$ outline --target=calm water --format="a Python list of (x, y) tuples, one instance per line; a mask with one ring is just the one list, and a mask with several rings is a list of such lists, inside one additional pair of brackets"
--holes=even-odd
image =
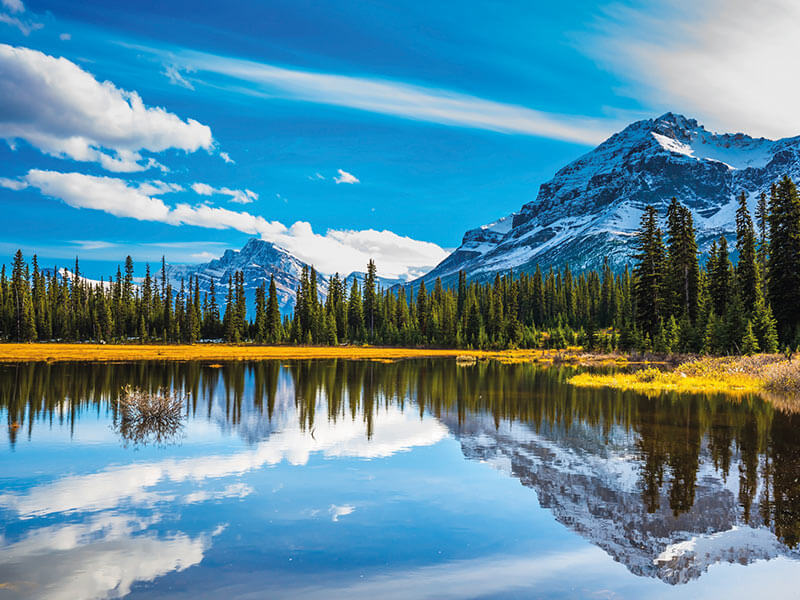
[[(73, 364), (0, 366), (0, 416), (5, 424), (0, 452), (0, 598), (346, 598), (704, 598), (797, 598), (800, 564), (800, 415), (780, 412), (761, 400), (728, 401), (724, 398), (666, 396), (655, 400), (634, 394), (577, 390), (563, 384), (569, 371), (492, 363), (460, 367), (451, 359), (389, 363), (330, 361), (236, 363), (223, 365), (146, 363), (98, 365)], [(126, 383), (154, 390), (166, 385), (187, 394), (184, 427), (156, 441), (125, 438), (108, 403)]]

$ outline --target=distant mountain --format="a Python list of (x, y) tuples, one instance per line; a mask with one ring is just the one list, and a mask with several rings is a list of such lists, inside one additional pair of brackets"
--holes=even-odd
[(659, 118), (635, 122), (591, 151), (559, 170), (551, 180), (541, 185), (536, 199), (522, 206), (520, 210), (495, 222), (466, 232), (461, 245), (441, 263), (422, 278), (428, 283), (438, 277), (451, 283), (462, 268), (471, 279), (484, 280), (509, 269), (532, 272), (537, 263), (545, 267), (569, 264), (576, 269), (598, 268), (607, 256), (614, 267), (621, 268), (631, 259), (633, 235), (645, 205), (655, 204), (663, 217), (670, 199), (675, 196), (693, 211), (701, 249), (707, 249), (712, 239), (722, 234), (732, 238), (735, 230), (736, 197), (742, 190), (748, 195), (752, 211), (757, 196), (783, 175), (800, 179), (800, 137), (773, 140), (751, 137), (745, 134), (716, 134), (707, 130), (695, 120), (668, 112)]
[[(387, 290), (397, 285), (405, 284), (405, 279), (383, 277), (377, 276), (376, 279), (376, 283), (377, 287)], [(348, 292), (354, 278), (359, 282), (359, 285), (363, 285), (366, 276), (366, 272), (354, 271), (349, 274), (346, 279)]]
[[(253, 317), (256, 289), (264, 282), (268, 284), (270, 276), (274, 276), (280, 305), (282, 313), (292, 312), (295, 301), (295, 292), (299, 284), (302, 268), (307, 265), (285, 250), (267, 241), (251, 238), (240, 251), (226, 250), (220, 258), (206, 263), (194, 265), (167, 265), (167, 277), (175, 288), (179, 287), (182, 279), (187, 282), (190, 277), (198, 277), (200, 285), (201, 293), (210, 291), (210, 284), (213, 279), (216, 288), (217, 300), (222, 311), (225, 305), (229, 277), (238, 271), (242, 271), (244, 275), (244, 284), (249, 316)], [(318, 273), (318, 290), (323, 296), (327, 290), (327, 278)]]

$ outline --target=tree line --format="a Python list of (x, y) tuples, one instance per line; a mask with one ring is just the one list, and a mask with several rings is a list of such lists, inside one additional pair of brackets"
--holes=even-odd
[[(18, 250), (8, 278), (4, 265), (0, 274), (0, 339), (22, 341), (63, 340), (195, 342), (202, 339), (235, 342), (314, 344), (368, 343), (386, 345), (479, 348), (489, 349), (582, 346), (594, 349), (723, 354), (769, 352), (800, 346), (800, 194), (788, 175), (758, 197), (754, 223), (744, 191), (739, 195), (736, 215), (735, 266), (725, 235), (714, 241), (702, 265), (691, 211), (673, 197), (662, 224), (655, 206), (645, 208), (637, 234), (633, 267), (615, 274), (606, 260), (601, 269), (575, 273), (568, 267), (496, 276), (491, 283), (468, 282), (463, 270), (455, 287), (445, 287), (438, 278), (430, 289), (425, 285), (380, 289), (375, 262), (370, 261), (363, 282), (332, 276), (325, 295), (320, 293), (315, 268), (303, 267), (292, 313), (282, 318), (274, 278), (256, 288), (254, 317), (248, 320), (243, 273), (238, 272), (226, 281), (212, 282), (201, 295), (199, 278), (191, 277), (175, 289), (168, 280), (164, 259), (159, 273), (152, 275), (148, 264), (143, 281), (135, 285), (133, 260), (127, 256), (124, 267), (106, 281), (90, 282), (81, 276), (77, 259), (73, 271), (41, 270), (35, 255), (30, 266)], [(224, 287), (224, 307), (218, 297)]]

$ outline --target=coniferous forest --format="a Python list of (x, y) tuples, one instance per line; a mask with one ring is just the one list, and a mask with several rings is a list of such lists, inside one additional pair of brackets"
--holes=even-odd
[(794, 182), (786, 176), (758, 198), (754, 223), (743, 192), (737, 200), (735, 249), (724, 236), (713, 242), (707, 257), (700, 257), (691, 211), (673, 197), (664, 216), (650, 205), (642, 215), (632, 267), (615, 274), (607, 263), (600, 271), (571, 272), (570, 268), (496, 276), (492, 283), (467, 282), (462, 271), (456, 289), (445, 288), (438, 279), (430, 289), (421, 282), (416, 288), (378, 289), (376, 264), (370, 261), (363, 284), (332, 276), (324, 300), (317, 292), (317, 276), (313, 267), (302, 272), (293, 315), (281, 317), (274, 279), (257, 289), (254, 319), (248, 320), (242, 273), (201, 294), (198, 280), (190, 278), (175, 289), (167, 279), (165, 262), (155, 274), (148, 265), (144, 278), (136, 284), (131, 257), (109, 280), (91, 283), (82, 277), (78, 260), (71, 271), (41, 268), (35, 255), (29, 264), (18, 250), (8, 273), (4, 265), (0, 274), (0, 339), (11, 341), (78, 341), (191, 343), (206, 339), (264, 344), (363, 344), (494, 349), (581, 346), (595, 350), (638, 350), (662, 353), (750, 354), (800, 346), (800, 196)]

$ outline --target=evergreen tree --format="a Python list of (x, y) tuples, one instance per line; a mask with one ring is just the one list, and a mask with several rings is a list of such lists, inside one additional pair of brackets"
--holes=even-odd
[(768, 284), (769, 298), (777, 322), (779, 338), (784, 343), (793, 341), (800, 318), (800, 303), (797, 299), (800, 292), (800, 198), (796, 186), (787, 175), (773, 188), (770, 199), (769, 230)]
[(755, 231), (747, 205), (747, 197), (743, 191), (739, 197), (739, 206), (736, 213), (736, 223), (738, 259), (736, 270), (738, 289), (745, 308), (749, 313), (755, 305), (758, 281), (758, 272)]
[(266, 318), (267, 340), (273, 344), (278, 343), (281, 339), (281, 321), (280, 312), (277, 295), (276, 286), (273, 275), (271, 275), (270, 280), (266, 312)]
[(655, 334), (660, 319), (663, 315), (665, 306), (664, 291), (664, 278), (665, 256), (664, 245), (661, 232), (657, 223), (657, 215), (655, 207), (648, 206), (642, 216), (640, 228), (637, 234), (637, 246), (638, 252), (635, 258), (637, 262), (634, 272), (634, 279), (636, 314), (637, 323), (644, 332), (651, 335)]

